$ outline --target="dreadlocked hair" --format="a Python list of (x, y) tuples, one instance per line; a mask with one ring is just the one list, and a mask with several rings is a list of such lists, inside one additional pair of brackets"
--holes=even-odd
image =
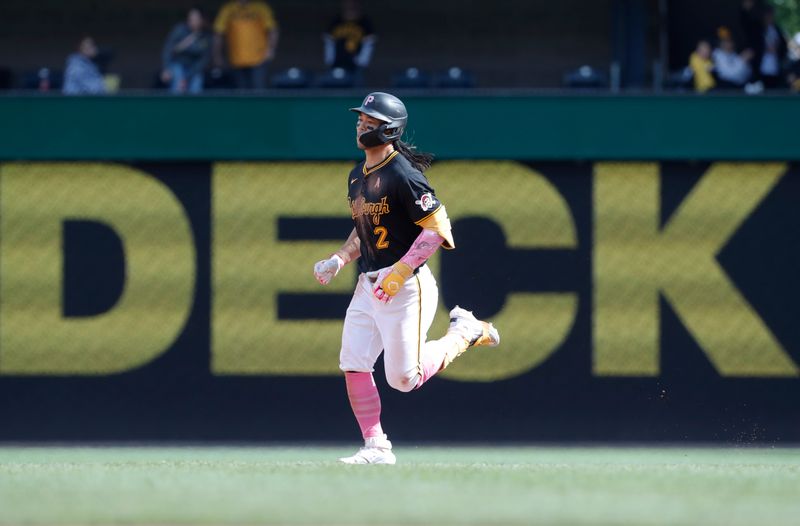
[(430, 167), (434, 158), (434, 154), (418, 151), (416, 146), (406, 143), (401, 140), (396, 140), (394, 144), (395, 149), (409, 161), (415, 169), (423, 172)]

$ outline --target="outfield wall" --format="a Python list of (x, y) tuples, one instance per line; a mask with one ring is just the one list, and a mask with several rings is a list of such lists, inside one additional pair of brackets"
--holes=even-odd
[[(442, 159), (601, 160), (800, 160), (796, 126), (800, 119), (800, 103), (795, 95), (747, 97), (731, 95), (706, 96), (520, 95), (404, 96), (410, 112), (410, 138)], [(360, 103), (360, 98), (309, 94), (278, 95), (267, 97), (68, 97), (52, 96), (0, 97), (0, 159), (53, 160), (348, 160), (356, 158), (353, 146), (354, 117), (345, 110)]]
[[(573, 160), (441, 160), (428, 174), (453, 219), (457, 249), (437, 255), (430, 263), (440, 283), (440, 310), (430, 335), (444, 331), (447, 308), (460, 303), (493, 320), (502, 332), (502, 346), (463, 355), (444, 375), (413, 394), (391, 392), (381, 377), (386, 427), (396, 440), (662, 440), (787, 442), (800, 440), (800, 341), (795, 304), (800, 288), (795, 275), (800, 261), (800, 164), (782, 161), (672, 161), (662, 149), (663, 158), (633, 161)], [(328, 288), (319, 287), (310, 272), (314, 262), (335, 249), (351, 229), (345, 195), (349, 161), (275, 161), (257, 161), (6, 161), (0, 165), (0, 398), (0, 440), (218, 439), (223, 440), (345, 440), (358, 435), (336, 367), (341, 323), (356, 276), (348, 270)], [(54, 142), (44, 141), (38, 159), (53, 157)], [(87, 146), (73, 157), (104, 157)], [(108, 137), (124, 125), (114, 118)], [(144, 137), (143, 152), (156, 142)]]

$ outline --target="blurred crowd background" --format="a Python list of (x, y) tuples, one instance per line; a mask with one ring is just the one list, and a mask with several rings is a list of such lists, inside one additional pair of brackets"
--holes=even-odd
[(4, 0), (0, 6), (0, 89), (73, 94), (105, 94), (131, 90), (158, 90), (164, 93), (198, 93), (211, 90), (259, 91), (285, 88), (302, 89), (317, 88), (520, 89), (671, 90), (698, 91), (740, 90), (751, 95), (771, 90), (800, 92), (800, 0), (560, 0), (517, 0), (469, 1), (455, 0), (387, 2), (348, 0), (114, 0), (27, 1)]

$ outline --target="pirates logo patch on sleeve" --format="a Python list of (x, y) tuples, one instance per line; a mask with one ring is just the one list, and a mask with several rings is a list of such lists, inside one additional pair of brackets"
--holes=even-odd
[(423, 212), (426, 212), (433, 209), (437, 205), (437, 201), (435, 197), (429, 192), (422, 195), (419, 200), (415, 200), (415, 204), (419, 205)]

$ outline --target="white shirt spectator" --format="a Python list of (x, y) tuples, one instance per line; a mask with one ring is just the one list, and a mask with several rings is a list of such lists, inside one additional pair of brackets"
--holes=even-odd
[(769, 25), (764, 35), (765, 43), (765, 51), (763, 55), (760, 67), (760, 71), (763, 75), (776, 76), (780, 74), (780, 66), (778, 62), (778, 56), (773, 50), (777, 49), (780, 40), (777, 30), (774, 25)]
[(89, 58), (79, 53), (74, 53), (68, 57), (67, 62), (63, 90), (64, 95), (91, 95), (104, 94), (106, 90), (103, 77), (98, 68)]
[(726, 51), (717, 47), (712, 54), (712, 58), (717, 76), (722, 80), (738, 85), (744, 85), (750, 77), (751, 71), (750, 67), (746, 61), (738, 54), (732, 51)]

